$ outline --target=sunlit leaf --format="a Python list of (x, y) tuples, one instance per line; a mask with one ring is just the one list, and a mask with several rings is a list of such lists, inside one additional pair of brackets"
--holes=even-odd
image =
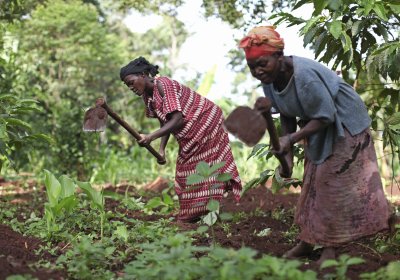
[(210, 171), (209, 169), (210, 174), (214, 173), (216, 171), (226, 165), (224, 164), (227, 162), (223, 161), (222, 162), (216, 163), (210, 167)]
[(46, 187), (46, 192), (51, 207), (53, 207), (57, 205), (61, 192), (61, 184), (51, 172), (47, 170), (44, 170), (45, 178), (44, 182)]
[(202, 219), (203, 222), (209, 226), (211, 226), (216, 223), (217, 219), (217, 214), (215, 212), (211, 212), (209, 213), (205, 216)]
[(198, 174), (192, 174), (188, 176), (186, 180), (186, 184), (188, 185), (192, 185), (197, 184), (205, 180), (206, 179), (202, 176)]
[(202, 176), (206, 177), (211, 174), (209, 170), (210, 170), (210, 168), (208, 164), (209, 163), (207, 163), (203, 161), (199, 162), (196, 166), (196, 170), (197, 174), (198, 174)]
[(217, 178), (216, 179), (221, 182), (227, 182), (232, 179), (232, 175), (229, 173), (221, 173), (223, 174), (218, 174)]
[(338, 20), (333, 20), (329, 25), (329, 31), (335, 39), (339, 39), (340, 36), (342, 32), (342, 22)]
[(216, 200), (211, 199), (208, 203), (207, 205), (207, 209), (211, 211), (215, 211), (219, 210), (220, 203)]

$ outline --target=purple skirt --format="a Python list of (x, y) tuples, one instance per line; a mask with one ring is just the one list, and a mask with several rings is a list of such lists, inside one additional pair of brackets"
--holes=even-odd
[(335, 143), (332, 154), (322, 164), (316, 165), (306, 159), (304, 170), (303, 184), (296, 210), (295, 221), (300, 227), (300, 240), (313, 244), (324, 246), (339, 246), (347, 242), (355, 240), (364, 236), (368, 236), (388, 228), (388, 221), (390, 213), (390, 207), (383, 190), (377, 162), (376, 155), (370, 130), (366, 129), (362, 133), (352, 136), (345, 129), (345, 138), (340, 139)]

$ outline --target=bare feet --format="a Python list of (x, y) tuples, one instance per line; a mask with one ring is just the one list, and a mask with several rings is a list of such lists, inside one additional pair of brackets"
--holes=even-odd
[(288, 251), (282, 256), (285, 258), (297, 258), (303, 256), (309, 255), (313, 250), (313, 246), (310, 244), (306, 242), (302, 241), (300, 241), (297, 245)]
[(335, 249), (332, 247), (324, 247), (320, 257), (318, 261), (317, 262), (318, 266), (322, 266), (320, 265), (326, 260), (331, 259), (335, 259)]

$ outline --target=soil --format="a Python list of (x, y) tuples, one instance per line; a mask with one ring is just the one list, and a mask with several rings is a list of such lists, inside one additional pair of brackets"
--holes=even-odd
[[(197, 239), (196, 245), (209, 245), (214, 241), (224, 247), (239, 249), (243, 246), (250, 247), (258, 251), (259, 255), (266, 254), (280, 257), (297, 243), (296, 236), (296, 228), (293, 224), (294, 209), (299, 194), (292, 192), (273, 194), (268, 187), (260, 186), (250, 190), (244, 195), (239, 203), (235, 202), (233, 195), (229, 194), (221, 203), (221, 212), (228, 212), (240, 217), (232, 221), (215, 226), (215, 239), (202, 237)], [(8, 226), (2, 225), (0, 220), (0, 280), (10, 275), (21, 274), (19, 275), (29, 274), (40, 279), (67, 279), (65, 271), (54, 271), (43, 269), (37, 269), (32, 265), (39, 260), (55, 261), (56, 257), (47, 252), (36, 255), (35, 250), (39, 249), (43, 241), (33, 237), (22, 235), (14, 231)], [(391, 261), (400, 260), (400, 256), (389, 253), (378, 253), (374, 245), (377, 236), (355, 241), (338, 249), (338, 255), (343, 254), (362, 257), (366, 263), (349, 267), (347, 275), (350, 279), (358, 279), (359, 273), (375, 271), (386, 265)], [(28, 202), (34, 197), (27, 191), (27, 187), (22, 187), (17, 184), (7, 184), (0, 181), (0, 200), (12, 203), (18, 203), (20, 207), (29, 208), (32, 204)], [(126, 216), (149, 221), (160, 219), (160, 215), (147, 216), (142, 213), (119, 208), (118, 204), (114, 200), (106, 199), (107, 209), (111, 209), (124, 212)], [(328, 270), (320, 271), (316, 263), (322, 250), (317, 248), (310, 257), (302, 259), (302, 269), (316, 270), (321, 278)], [(161, 189), (166, 188), (166, 182), (161, 180), (152, 183), (143, 189), (157, 190), (152, 195), (157, 195)], [(107, 190), (114, 191), (124, 195), (126, 188), (130, 192), (134, 190), (133, 186), (123, 185), (118, 187), (108, 186)], [(196, 229), (201, 225), (173, 222), (180, 227), (182, 231)], [(379, 238), (384, 240), (389, 238), (389, 232), (382, 232), (377, 234)], [(267, 236), (256, 236), (265, 229), (271, 229)], [(42, 190), (35, 189), (43, 195)], [(12, 193), (6, 191), (13, 189)]]

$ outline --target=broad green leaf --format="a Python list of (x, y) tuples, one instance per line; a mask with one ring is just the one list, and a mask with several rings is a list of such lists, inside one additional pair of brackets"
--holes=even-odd
[(338, 20), (333, 20), (329, 25), (329, 31), (335, 39), (339, 39), (340, 36), (342, 32), (342, 22)]
[(260, 151), (261, 151), (267, 147), (267, 145), (265, 144), (256, 144), (253, 148), (250, 154), (247, 158), (247, 160), (251, 158), (260, 153)]
[(11, 126), (10, 125), (14, 126), (18, 126), (23, 128), (27, 130), (31, 130), (31, 128), (30, 124), (19, 119), (13, 118), (6, 118), (7, 126)]
[(192, 185), (197, 184), (205, 180), (206, 179), (202, 176), (198, 174), (192, 174), (188, 176), (186, 180), (186, 184), (188, 185)]
[(0, 101), (7, 100), (11, 100), (16, 101), (19, 99), (13, 94), (0, 94)]
[(340, 7), (342, 3), (341, 4), (341, 0), (331, 0), (329, 1), (328, 2), (329, 8), (333, 10), (334, 11), (340, 10), (339, 9)]
[(365, 1), (364, 4), (365, 4), (363, 13), (364, 13), (365, 16), (368, 16), (371, 11), (374, 7), (374, 2), (376, 1)]
[(211, 226), (216, 223), (217, 219), (217, 214), (215, 212), (211, 212), (209, 213), (205, 216), (202, 219), (203, 222), (209, 226)]
[(221, 173), (223, 174), (219, 174), (216, 179), (221, 182), (226, 182), (232, 179), (232, 175), (229, 173)]
[(314, 16), (319, 15), (320, 15), (323, 9), (328, 5), (329, 1), (327, 0), (313, 0), (314, 6), (314, 10), (313, 14)]
[(351, 39), (346, 33), (344, 30), (341, 35), (340, 36), (340, 37), (344, 51), (344, 53), (348, 52), (352, 48)]
[(219, 216), (222, 221), (228, 221), (233, 219), (233, 215), (230, 213), (224, 212), (223, 214), (222, 212)]
[(354, 22), (351, 29), (351, 33), (353, 37), (359, 33), (363, 26), (363, 21), (359, 20)]
[(351, 258), (346, 261), (347, 265), (357, 265), (365, 262), (362, 258), (354, 257)]
[(400, 4), (389, 4), (389, 6), (395, 14), (400, 14)]
[(316, 23), (317, 22), (320, 20), (321, 16), (316, 16), (314, 17), (313, 17), (309, 20), (308, 20), (306, 24), (301, 30), (300, 35), (306, 35), (304, 34), (308, 33), (309, 29), (311, 29)]
[(151, 199), (146, 203), (145, 207), (151, 209), (153, 209), (164, 205), (164, 204), (161, 199), (160, 197), (155, 197)]
[(396, 261), (397, 262), (393, 261), (388, 264), (386, 268), (386, 273), (389, 280), (393, 279), (393, 280), (397, 278), (399, 276), (400, 272), (400, 262)]
[(164, 203), (168, 205), (172, 205), (173, 204), (173, 200), (169, 194), (165, 192), (165, 193), (162, 194)]
[(54, 216), (52, 208), (49, 203), (45, 203), (45, 211), (44, 215), (46, 219), (47, 227), (48, 232), (50, 232), (52, 228), (52, 225), (54, 220)]
[(51, 208), (52, 207), (56, 206), (58, 203), (59, 198), (61, 193), (61, 184), (51, 172), (47, 170), (44, 170), (45, 176), (45, 180), (44, 182), (46, 187), (46, 191)]
[(400, 123), (400, 112), (397, 112), (395, 113), (389, 117), (387, 118), (386, 123), (387, 125), (391, 126), (396, 125)]
[(38, 140), (44, 142), (46, 142), (50, 144), (54, 144), (55, 142), (55, 140), (49, 136), (44, 134), (34, 134), (30, 135), (23, 137), (23, 139), (28, 140)]
[(259, 178), (255, 178), (249, 181), (244, 185), (242, 189), (241, 196), (243, 196), (247, 191), (255, 186), (258, 186), (259, 180)]
[(122, 239), (126, 242), (128, 241), (129, 235), (127, 228), (125, 225), (120, 225), (122, 226), (117, 226), (117, 228), (114, 232), (114, 234)]
[(207, 205), (207, 209), (211, 211), (218, 211), (219, 209), (220, 203), (216, 200), (211, 199), (208, 203)]
[(66, 197), (61, 199), (57, 205), (53, 207), (55, 215), (59, 215), (64, 208), (67, 213), (71, 213), (73, 209), (74, 209), (78, 202), (76, 199), (76, 197), (72, 195), (73, 196)]
[(374, 12), (375, 11), (379, 18), (385, 21), (388, 21), (388, 17), (387, 17), (385, 8), (384, 7), (381, 3), (375, 3), (374, 7), (373, 8)]
[(101, 192), (98, 191), (93, 188), (92, 187), (90, 183), (86, 182), (80, 182), (78, 181), (77, 183), (78, 185), (84, 192), (94, 204), (96, 208), (103, 211), (104, 209), (104, 198)]
[(222, 162), (216, 163), (210, 167), (210, 171), (209, 171), (211, 175), (213, 173), (224, 166), (225, 166), (225, 163), (227, 162), (223, 161)]
[(197, 174), (201, 175), (202, 176), (207, 177), (211, 174), (209, 170), (210, 170), (209, 164), (201, 160), (196, 166), (196, 170)]
[(326, 260), (321, 264), (320, 269), (322, 269), (334, 266), (338, 266), (340, 264), (335, 260), (331, 259), (327, 259), (329, 260)]
[(207, 232), (209, 228), (208, 226), (202, 225), (203, 226), (199, 226), (196, 231), (196, 232), (200, 234), (203, 233)]
[(65, 175), (63, 175), (59, 177), (59, 181), (61, 185), (61, 198), (65, 198), (71, 196), (75, 194), (76, 185), (75, 185), (74, 181), (67, 176)]

